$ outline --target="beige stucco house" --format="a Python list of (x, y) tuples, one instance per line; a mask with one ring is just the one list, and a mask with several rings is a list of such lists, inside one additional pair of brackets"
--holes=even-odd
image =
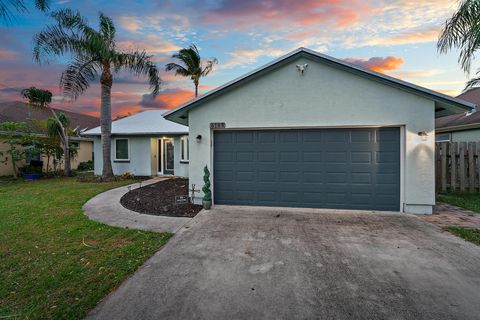
[[(165, 114), (166, 119), (189, 127), (190, 160), (189, 173), (190, 183), (203, 186), (203, 168), (206, 164), (211, 172), (213, 204), (300, 207), (398, 211), (413, 213), (431, 213), (435, 202), (434, 177), (435, 117), (468, 111), (474, 108), (473, 104), (350, 64), (305, 48), (300, 48)], [(201, 202), (201, 196), (194, 201)]]
[[(56, 109), (57, 112), (63, 112), (70, 118), (70, 128), (76, 133), (69, 138), (77, 151), (77, 155), (71, 159), (71, 168), (76, 169), (81, 162), (93, 161), (93, 139), (88, 137), (81, 137), (80, 133), (98, 125), (99, 119), (92, 116), (76, 113), (64, 110)], [(52, 117), (50, 111), (33, 109), (27, 103), (16, 101), (0, 103), (0, 122), (12, 121), (13, 122), (25, 122), (30, 125), (32, 124), (32, 121), (42, 121)], [(56, 159), (50, 158), (47, 164), (47, 157), (40, 154), (37, 160), (43, 161), (43, 166), (44, 172), (48, 167), (51, 171), (54, 166), (54, 161), (56, 161), (56, 166), (59, 171), (63, 168), (63, 159)], [(0, 163), (0, 176), (8, 176), (13, 174), (13, 170), (9, 161), (5, 163)], [(32, 131), (40, 137), (44, 137), (44, 133), (40, 131), (36, 126), (31, 126)], [(4, 151), (8, 148), (0, 137), (0, 150)], [(18, 164), (19, 167), (26, 165), (28, 160)], [(9, 159), (5, 154), (1, 160)]]

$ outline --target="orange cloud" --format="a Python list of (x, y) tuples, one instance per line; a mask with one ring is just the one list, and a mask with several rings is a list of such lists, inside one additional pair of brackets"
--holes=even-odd
[(403, 58), (399, 57), (387, 56), (389, 57), (373, 57), (368, 59), (362, 58), (348, 58), (343, 60), (345, 61), (354, 64), (373, 71), (381, 73), (385, 73), (386, 71), (390, 71), (398, 69), (404, 62)]
[(0, 59), (12, 59), (17, 57), (17, 53), (15, 52), (0, 48)]

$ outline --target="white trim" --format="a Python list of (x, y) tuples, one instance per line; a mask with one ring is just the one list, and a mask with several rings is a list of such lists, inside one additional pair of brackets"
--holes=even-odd
[[(167, 142), (171, 142), (174, 149), (174, 140), (173, 138), (163, 138), (162, 148), (164, 153), (162, 158), (165, 162), (165, 163), (167, 162), (166, 157), (167, 157), (167, 153), (165, 149), (165, 143)], [(175, 159), (173, 159), (173, 168), (166, 168), (166, 170), (173, 171), (174, 171), (175, 165)], [(174, 155), (174, 150), (173, 151), (173, 157)], [(162, 169), (163, 171), (163, 167), (162, 165)]]
[[(180, 161), (186, 163), (190, 162), (189, 161), (189, 136), (187, 135), (180, 137)], [(186, 158), (185, 156), (186, 154)]]
[[(157, 175), (167, 175), (164, 171), (164, 166), (166, 154), (164, 145), (165, 141), (171, 141), (173, 146), (174, 146), (174, 138), (158, 138), (156, 139), (157, 143)], [(174, 172), (170, 175), (174, 175), (175, 165), (175, 151), (174, 154), (174, 167), (171, 169), (166, 169)]]
[[(130, 142), (129, 138), (125, 138), (121, 137), (122, 138), (118, 137), (120, 138), (114, 138), (114, 161), (130, 161), (131, 156), (130, 149)], [(118, 159), (117, 156), (117, 141), (119, 140), (127, 140), (127, 148), (128, 158), (124, 159)]]
[(405, 203), (406, 185), (405, 183), (406, 179), (405, 174), (406, 176), (405, 164), (406, 166), (406, 129), (404, 125), (398, 127), (400, 127), (400, 211), (401, 213), (405, 213)]

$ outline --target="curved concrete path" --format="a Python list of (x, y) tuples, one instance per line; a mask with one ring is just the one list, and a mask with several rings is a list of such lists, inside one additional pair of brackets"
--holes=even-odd
[[(132, 229), (160, 232), (170, 232), (175, 233), (193, 218), (179, 217), (157, 216), (137, 213), (124, 207), (120, 204), (120, 198), (130, 190), (136, 189), (140, 187), (140, 183), (135, 183), (130, 185), (121, 187), (104, 192), (94, 197), (84, 204), (82, 208), (87, 216), (92, 220), (110, 225)], [(141, 186), (152, 184), (163, 180), (170, 179), (165, 177), (159, 177), (141, 182)]]

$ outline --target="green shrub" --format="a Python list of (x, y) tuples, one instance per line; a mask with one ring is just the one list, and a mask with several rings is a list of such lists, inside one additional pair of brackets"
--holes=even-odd
[(210, 173), (207, 166), (205, 166), (204, 169), (204, 175), (203, 179), (204, 181), (204, 185), (202, 188), (202, 190), (204, 194), (203, 200), (206, 201), (211, 201), (210, 178)]
[(80, 162), (78, 166), (77, 170), (82, 171), (89, 171), (94, 170), (94, 165), (93, 161), (87, 161), (85, 162)]

